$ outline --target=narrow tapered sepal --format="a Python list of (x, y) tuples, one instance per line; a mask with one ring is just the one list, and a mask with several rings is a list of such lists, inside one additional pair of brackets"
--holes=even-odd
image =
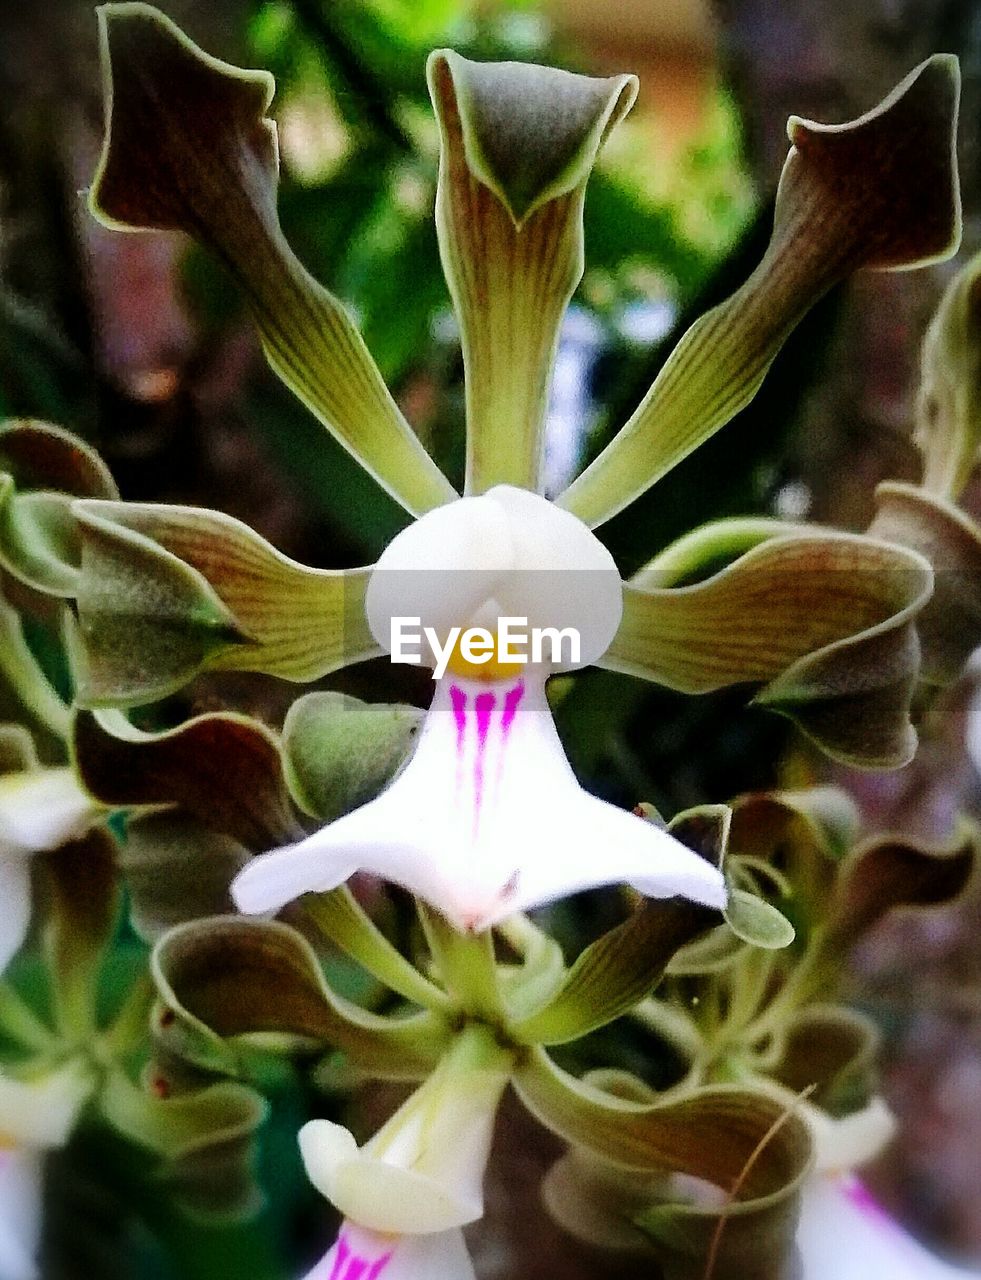
[(466, 377), (468, 438), (466, 491), (479, 493), (501, 482), (538, 490), (541, 480), (544, 416), (561, 321), (584, 267), (582, 208), (586, 183), (603, 141), (635, 101), (638, 82), (628, 75), (599, 79), (525, 63), (476, 63), (445, 49), (430, 56), (428, 81), (441, 131), (441, 156), (437, 203), (437, 224), (442, 259), (461, 330)]
[(919, 652), (914, 622), (929, 597), (933, 581), (929, 563), (919, 554), (867, 537), (830, 531), (802, 531), (766, 539), (710, 577), (687, 587), (657, 587), (643, 570), (638, 585), (625, 584), (622, 625), (601, 664), (692, 693), (703, 693), (731, 684), (764, 684), (756, 701), (791, 716), (830, 755), (868, 766), (893, 766), (908, 760), (916, 740), (909, 722), (909, 704), (918, 671)]
[[(518, 1065), (513, 1083), (522, 1101), (537, 1118), (561, 1138), (620, 1168), (661, 1174), (684, 1173), (704, 1180), (741, 1200), (769, 1195), (796, 1185), (809, 1166), (811, 1150), (806, 1124), (798, 1117), (788, 1113), (788, 1095), (724, 1085), (701, 1088), (688, 1093), (646, 1103), (615, 1096), (562, 1071), (542, 1049), (532, 1049)], [(750, 1160), (759, 1145), (779, 1124), (780, 1128), (765, 1160)]]
[(305, 681), (379, 652), (365, 621), (363, 602), (369, 569), (331, 571), (311, 569), (285, 557), (243, 523), (215, 511), (177, 506), (79, 502), (75, 507), (83, 540), (81, 576), (77, 594), (80, 627), (79, 700), (83, 705), (130, 705), (154, 700), (178, 689), (203, 667), (267, 672), (288, 680)]
[(603, 453), (572, 483), (561, 503), (593, 527), (614, 515), (734, 416), (753, 398), (779, 349), (804, 314), (834, 284), (860, 268), (892, 270), (918, 266), (950, 256), (960, 243), (961, 213), (954, 147), (960, 78), (956, 58), (938, 54), (917, 67), (879, 106), (853, 122), (829, 126), (792, 117), (787, 130), (792, 144), (778, 188), (772, 239), (760, 265), (736, 294), (697, 320), (675, 348), (640, 407)]
[(909, 547), (923, 555), (933, 566), (935, 586), (933, 596), (916, 619), (922, 650), (922, 678), (932, 684), (949, 685), (961, 675), (968, 658), (981, 641), (981, 527), (946, 498), (908, 484), (888, 481), (876, 489), (877, 512), (869, 530), (872, 535)]
[(46, 942), (54, 978), (54, 992), (59, 1023), (69, 1036), (90, 1033), (95, 1025), (100, 974), (116, 925), (120, 900), (114, 841), (106, 829), (96, 828), (81, 838), (66, 844), (44, 859), (43, 865), (51, 896)]
[(942, 905), (958, 897), (970, 879), (978, 858), (979, 834), (973, 824), (964, 821), (947, 844), (931, 844), (900, 836), (881, 836), (868, 840), (853, 850), (841, 871), (829, 909), (829, 930), (826, 944), (831, 954), (840, 953), (840, 948), (852, 942), (892, 910), (904, 907), (926, 907)]
[(358, 1068), (385, 1078), (416, 1079), (425, 1076), (438, 1060), (448, 1032), (445, 1023), (434, 1012), (388, 1017), (368, 1012), (330, 990), (313, 951), (297, 931), (283, 924), (230, 917), (219, 917), (176, 927), (159, 940), (153, 956), (154, 978), (162, 1000), (173, 1015), (165, 1034), (189, 1045), (193, 1053), (234, 1064), (234, 1055), (221, 1043), (226, 1039), (257, 1033), (274, 1033), (301, 1049), (328, 1046), (342, 1050)]
[(71, 510), (72, 499), (79, 497), (111, 499), (117, 497), (114, 482), (103, 462), (88, 445), (60, 427), (31, 420), (14, 420), (0, 424), (0, 565), (18, 579), (40, 592), (60, 596), (72, 596), (78, 578), (81, 550), (78, 531)]
[(343, 306), (308, 274), (287, 245), (277, 219), (278, 150), (275, 126), (267, 116), (275, 85), (268, 72), (240, 70), (205, 54), (157, 9), (142, 3), (107, 4), (99, 12), (107, 90), (106, 144), (91, 192), (91, 207), (98, 218), (117, 229), (171, 228), (189, 233), (215, 252), (243, 286), (272, 368), (339, 440), (398, 501), (416, 514), (451, 499), (455, 494), (397, 408), (359, 334)]
[[(566, 974), (561, 984), (539, 1008), (510, 1025), (510, 1034), (521, 1043), (557, 1044), (578, 1038), (624, 1014), (653, 990), (675, 953), (721, 920), (717, 911), (680, 898), (646, 901), (624, 922), (585, 948)], [(731, 815), (727, 806), (704, 806), (681, 815), (668, 827), (670, 833), (718, 867), (723, 866)]]
[(114, 807), (176, 805), (212, 829), (231, 837), (252, 851), (263, 851), (298, 834), (285, 786), (278, 741), (260, 722), (236, 713), (214, 713), (193, 718), (173, 729), (152, 734), (138, 729), (120, 713), (109, 711), (100, 713), (78, 712), (74, 720), (72, 747), (75, 766), (86, 789), (101, 802)]
[(917, 400), (914, 438), (923, 458), (923, 487), (931, 494), (954, 501), (960, 496), (978, 459), (981, 442), (981, 255), (974, 255), (948, 285), (924, 337), (921, 361), (921, 380)]

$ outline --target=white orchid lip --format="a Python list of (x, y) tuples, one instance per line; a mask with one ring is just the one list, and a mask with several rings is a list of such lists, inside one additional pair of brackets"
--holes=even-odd
[[(546, 663), (549, 670), (569, 670), (594, 663), (606, 652), (619, 626), (622, 612), (622, 584), (616, 565), (606, 548), (580, 520), (537, 494), (502, 484), (477, 497), (465, 497), (429, 512), (396, 536), (383, 553), (372, 574), (366, 597), (367, 618), (376, 641), (389, 653), (401, 619), (417, 619), (420, 631), (440, 637), (445, 648), (454, 632), (483, 627), (497, 637), (501, 618), (520, 619), (531, 633), (575, 633), (578, 643), (574, 658), (566, 654)], [(428, 661), (435, 667), (439, 656), (429, 648)], [(494, 675), (493, 665), (471, 674)]]
[(448, 677), (439, 683), (413, 758), (380, 797), (293, 846), (255, 858), (237, 876), (231, 891), (240, 910), (251, 915), (276, 910), (305, 892), (329, 891), (360, 869), (399, 884), (437, 909), (460, 929), (483, 930), (511, 915), (602, 884), (628, 883), (650, 897), (683, 896), (719, 909), (727, 900), (722, 872), (661, 829), (582, 790), (562, 749), (547, 702), (542, 674), (489, 682)]

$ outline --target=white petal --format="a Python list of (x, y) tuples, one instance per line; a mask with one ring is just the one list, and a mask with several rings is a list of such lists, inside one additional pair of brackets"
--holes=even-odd
[(11, 856), (0, 853), (0, 975), (4, 972), (10, 961), (24, 943), (29, 930), (31, 914), (31, 888), (30, 869), (26, 859), (18, 855)]
[(461, 1231), (455, 1230), (429, 1235), (394, 1238), (369, 1232), (345, 1222), (342, 1227), (337, 1243), (304, 1280), (477, 1280)]
[(0, 844), (26, 851), (41, 851), (53, 849), (68, 840), (85, 833), (101, 810), (81, 789), (71, 769), (46, 769), (0, 776)]
[(278, 908), (301, 893), (333, 887), (358, 868), (399, 884), (440, 910), (459, 928), (483, 929), (512, 913), (594, 886), (628, 881), (650, 897), (685, 896), (714, 907), (725, 903), (724, 879), (718, 870), (657, 827), (583, 792), (562, 750), (546, 700), (543, 681), (529, 678), (486, 682), (450, 679), (440, 681), (414, 756), (382, 796), (291, 848), (257, 858), (237, 877), (232, 890), (240, 909), (253, 914)]
[(42, 1208), (41, 1159), (37, 1153), (0, 1148), (0, 1280), (33, 1280), (39, 1274), (36, 1259), (40, 1240)]
[(580, 641), (578, 657), (547, 663), (556, 671), (592, 664), (606, 652), (617, 630), (622, 615), (622, 584), (614, 559), (584, 523), (537, 494), (508, 486), (499, 486), (478, 497), (466, 497), (429, 512), (400, 533), (384, 551), (369, 581), (365, 607), (372, 632), (379, 644), (391, 653), (393, 618), (419, 618), (423, 628), (432, 627), (444, 642), (452, 627), (485, 626), (495, 632), (500, 616), (522, 619), (527, 628), (575, 629)]
[(800, 1105), (815, 1138), (815, 1167), (822, 1172), (844, 1172), (868, 1163), (881, 1153), (894, 1136), (896, 1128), (895, 1117), (883, 1099), (876, 1096), (865, 1108), (841, 1118), (833, 1118), (819, 1108), (805, 1102)]
[(859, 1180), (850, 1175), (817, 1175), (805, 1189), (797, 1240), (803, 1264), (802, 1280), (959, 1280), (981, 1273), (953, 1266), (935, 1257), (912, 1237), (875, 1202)]
[(67, 1141), (81, 1108), (91, 1093), (94, 1081), (89, 1068), (79, 1063), (70, 1063), (58, 1071), (49, 1073), (35, 1080), (22, 1080), (0, 1075), (0, 1135), (20, 1147), (43, 1150), (62, 1146)]

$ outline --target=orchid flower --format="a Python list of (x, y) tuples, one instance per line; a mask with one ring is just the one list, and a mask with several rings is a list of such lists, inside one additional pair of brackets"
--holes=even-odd
[(52, 850), (85, 833), (105, 811), (82, 790), (71, 768), (46, 768), (39, 767), (0, 776), (0, 974), (23, 943), (29, 930), (31, 918), (31, 877), (29, 861), (33, 854)]
[(891, 1217), (852, 1170), (875, 1157), (893, 1135), (894, 1120), (882, 1101), (877, 1099), (860, 1112), (835, 1121), (811, 1107), (806, 1107), (816, 1139), (816, 1169), (804, 1191), (797, 1240), (803, 1266), (801, 1280), (900, 1280), (951, 1280), (981, 1275), (981, 1270), (965, 1269), (936, 1258)]
[(0, 1075), (0, 1280), (33, 1280), (39, 1274), (37, 1260), (41, 1229), (43, 1160), (45, 1153), (66, 1143), (80, 1111), (91, 1091), (93, 1081), (76, 1063), (30, 1082)]
[(487, 1029), (472, 1025), (462, 1032), (432, 1075), (362, 1149), (347, 1129), (322, 1119), (306, 1123), (298, 1138), (309, 1180), (343, 1213), (345, 1219), (334, 1247), (309, 1274), (307, 1280), (472, 1280), (474, 1273), (460, 1228), (482, 1217), (483, 1210), (482, 1183), (489, 1153), (497, 1107), (510, 1075), (511, 1054), (497, 1045)]
[[(907, 760), (916, 741), (906, 713), (917, 667), (913, 617), (931, 589), (924, 559), (869, 539), (764, 522), (721, 532), (695, 556), (738, 555), (724, 571), (695, 586), (673, 589), (687, 549), (625, 583), (593, 531), (672, 468), (751, 400), (793, 324), (837, 281), (858, 268), (898, 270), (949, 256), (959, 242), (960, 211), (952, 144), (958, 93), (957, 62), (937, 56), (916, 69), (880, 106), (850, 125), (826, 126), (794, 118), (769, 251), (746, 285), (689, 330), (629, 423), (554, 503), (542, 495), (545, 409), (562, 318), (584, 269), (583, 208), (587, 180), (605, 140), (633, 105), (638, 83), (628, 74), (602, 79), (518, 63), (482, 64), (439, 50), (427, 70), (442, 143), (435, 213), (442, 260), (460, 327), (466, 376), (467, 458), (464, 497), (459, 497), (404, 419), (342, 304), (308, 275), (285, 242), (276, 213), (278, 158), (270, 76), (236, 69), (203, 53), (156, 9), (133, 2), (100, 10), (108, 92), (106, 144), (90, 198), (94, 214), (115, 229), (177, 228), (205, 240), (243, 284), (271, 366), (415, 521), (394, 539), (374, 568), (314, 571), (287, 559), (240, 523), (213, 512), (84, 498), (72, 504), (83, 546), (73, 585), (81, 628), (80, 697), (84, 705), (136, 705), (175, 690), (202, 667), (251, 669), (307, 682), (343, 665), (392, 650), (394, 620), (415, 617), (432, 631), (429, 656), (440, 677), (415, 756), (383, 795), (302, 842), (256, 859), (238, 876), (233, 895), (245, 913), (272, 912), (305, 892), (330, 889), (361, 869), (402, 884), (463, 928), (484, 929), (510, 914), (598, 884), (628, 882), (652, 897), (682, 895), (715, 907), (726, 900), (722, 874), (656, 827), (588, 796), (578, 785), (555, 731), (544, 688), (549, 674), (594, 662), (695, 693), (740, 683), (762, 686), (764, 701), (795, 716), (834, 753), (872, 765)], [(580, 654), (516, 667), (494, 645), (477, 658), (458, 632), (516, 617), (527, 625), (579, 632)]]

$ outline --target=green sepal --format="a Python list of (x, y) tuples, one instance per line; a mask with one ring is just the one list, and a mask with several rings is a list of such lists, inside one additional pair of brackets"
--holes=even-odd
[(117, 711), (76, 712), (71, 740), (73, 759), (80, 780), (92, 796), (106, 805), (124, 808), (175, 804), (207, 827), (231, 838), (254, 853), (297, 838), (298, 832), (284, 782), (278, 738), (261, 723), (244, 715), (224, 711), (195, 717), (169, 730), (153, 733), (139, 730)]
[(372, 799), (388, 784), (409, 757), (424, 714), (408, 704), (371, 704), (339, 692), (325, 691), (306, 694), (291, 705), (283, 727), (282, 748), (285, 776), (294, 800), (307, 813), (323, 822), (331, 822)]
[(279, 162), (275, 124), (266, 116), (276, 87), (268, 72), (241, 70), (204, 53), (166, 16), (146, 3), (107, 4), (98, 10), (106, 92), (106, 139), (89, 200), (92, 211), (104, 224), (119, 230), (180, 229), (203, 242), (230, 269), (245, 292), (271, 367), (355, 458), (406, 508), (417, 515), (456, 496), (398, 409), (364, 343), (342, 304), (311, 277), (285, 242), (276, 211)]
[(118, 495), (109, 470), (92, 448), (62, 428), (32, 420), (14, 420), (0, 424), (0, 566), (33, 589), (55, 596), (73, 596), (79, 573), (81, 549), (77, 526), (70, 507), (75, 497), (113, 499)]
[[(583, 950), (557, 989), (539, 1009), (509, 1024), (509, 1034), (520, 1043), (554, 1045), (576, 1039), (628, 1012), (655, 987), (675, 953), (717, 922), (719, 913), (682, 899), (645, 901), (628, 919)], [(728, 842), (730, 809), (721, 806), (704, 806), (677, 816), (669, 828), (672, 834), (715, 865), (722, 866)]]
[[(787, 1116), (787, 1096), (776, 1096), (765, 1090), (726, 1085), (707, 1086), (647, 1103), (617, 1097), (573, 1077), (557, 1066), (541, 1048), (533, 1048), (517, 1063), (513, 1084), (524, 1105), (549, 1129), (563, 1139), (620, 1168), (662, 1174), (681, 1173), (700, 1178), (726, 1191), (739, 1187), (737, 1200), (754, 1199), (792, 1185), (808, 1171), (811, 1149), (807, 1126), (798, 1116)], [(779, 1123), (783, 1141), (774, 1141), (767, 1160), (751, 1163), (753, 1153)]]
[(961, 676), (968, 658), (981, 641), (981, 529), (975, 521), (943, 497), (901, 482), (882, 483), (876, 490), (877, 513), (869, 529), (873, 535), (911, 548), (925, 557), (933, 566), (935, 586), (933, 595), (916, 620), (922, 651), (922, 678), (931, 684), (949, 685)]
[(253, 1088), (234, 1082), (216, 1082), (196, 1092), (169, 1097), (155, 1095), (134, 1084), (116, 1069), (109, 1076), (100, 1096), (101, 1108), (109, 1124), (129, 1140), (162, 1158), (154, 1179), (166, 1186), (178, 1205), (191, 1216), (217, 1226), (252, 1217), (262, 1207), (263, 1199), (254, 1178), (254, 1139), (268, 1115), (268, 1104)]
[(561, 323), (584, 268), (583, 205), (587, 180), (606, 137), (632, 106), (637, 90), (636, 78), (624, 75), (600, 79), (520, 62), (477, 63), (446, 49), (432, 53), (428, 65), (429, 87), (440, 128), (441, 149), (436, 216), (442, 262), (460, 327), (466, 378), (467, 428), (466, 493), (479, 493), (501, 482), (538, 490), (541, 484), (544, 420)]
[(283, 924), (236, 917), (219, 917), (178, 926), (157, 943), (152, 959), (153, 979), (166, 1009), (174, 1016), (156, 1030), (161, 1042), (207, 1069), (235, 1075), (241, 1066), (232, 1040), (242, 1036), (273, 1038), (290, 1051), (308, 1053), (327, 1045), (341, 1049), (357, 1067), (369, 1074), (392, 1079), (423, 1079), (437, 1062), (448, 1033), (445, 1022), (431, 1011), (403, 1016), (382, 1016), (365, 1010), (331, 991), (310, 944), (294, 929)]
[(961, 213), (955, 147), (960, 81), (957, 59), (937, 54), (917, 67), (877, 107), (853, 122), (830, 126), (791, 117), (787, 129), (792, 145), (779, 182), (771, 241), (760, 265), (736, 293), (695, 322), (672, 353), (640, 406), (615, 438), (560, 498), (560, 503), (593, 527), (609, 519), (717, 431), (754, 397), (781, 346), (803, 316), (838, 281), (859, 269), (898, 270), (942, 260), (956, 252), (961, 236)]
[(45, 935), (45, 946), (52, 974), (55, 1012), (59, 1027), (68, 1041), (84, 1041), (96, 1027), (101, 974), (119, 915), (120, 899), (114, 840), (106, 828), (96, 828), (81, 838), (65, 844), (41, 860), (51, 897)]
[(842, 1006), (813, 1004), (802, 1009), (793, 1016), (777, 1036), (761, 1066), (768, 1075), (797, 1095), (807, 1092), (809, 1102), (834, 1115), (843, 1115), (860, 1109), (870, 1102), (876, 1086), (876, 1059), (880, 1043), (880, 1035), (874, 1023), (862, 1014)]
[(204, 508), (79, 501), (74, 508), (83, 536), (82, 569), (77, 595), (82, 645), (78, 665), (78, 700), (86, 706), (131, 705), (155, 700), (177, 690), (203, 668), (259, 671), (293, 681), (307, 681), (379, 652), (364, 615), (364, 595), (370, 570), (314, 570), (287, 558), (239, 520)]
[(921, 379), (917, 401), (914, 440), (924, 459), (923, 487), (938, 498), (956, 501), (965, 487), (978, 460), (981, 443), (981, 255), (975, 254), (950, 281), (926, 332), (922, 346)]
[[(863, 767), (894, 767), (909, 761), (917, 740), (909, 719), (909, 707), (918, 672), (919, 650), (914, 621), (929, 599), (934, 578), (929, 563), (917, 553), (878, 539), (801, 526), (796, 533), (767, 537), (765, 527), (753, 528), (747, 535), (755, 545), (709, 577), (685, 587), (658, 587), (652, 583), (653, 570), (640, 571), (639, 583), (625, 583), (623, 621), (601, 664), (690, 693), (703, 693), (734, 684), (763, 685), (754, 701), (790, 717), (830, 756)], [(678, 571), (678, 564), (665, 570), (669, 577)]]
[(441, 1011), (449, 1010), (450, 1002), (444, 991), (422, 974), (381, 932), (357, 901), (346, 884), (328, 893), (303, 895), (302, 906), (316, 927), (336, 945), (392, 991), (425, 1008)]

